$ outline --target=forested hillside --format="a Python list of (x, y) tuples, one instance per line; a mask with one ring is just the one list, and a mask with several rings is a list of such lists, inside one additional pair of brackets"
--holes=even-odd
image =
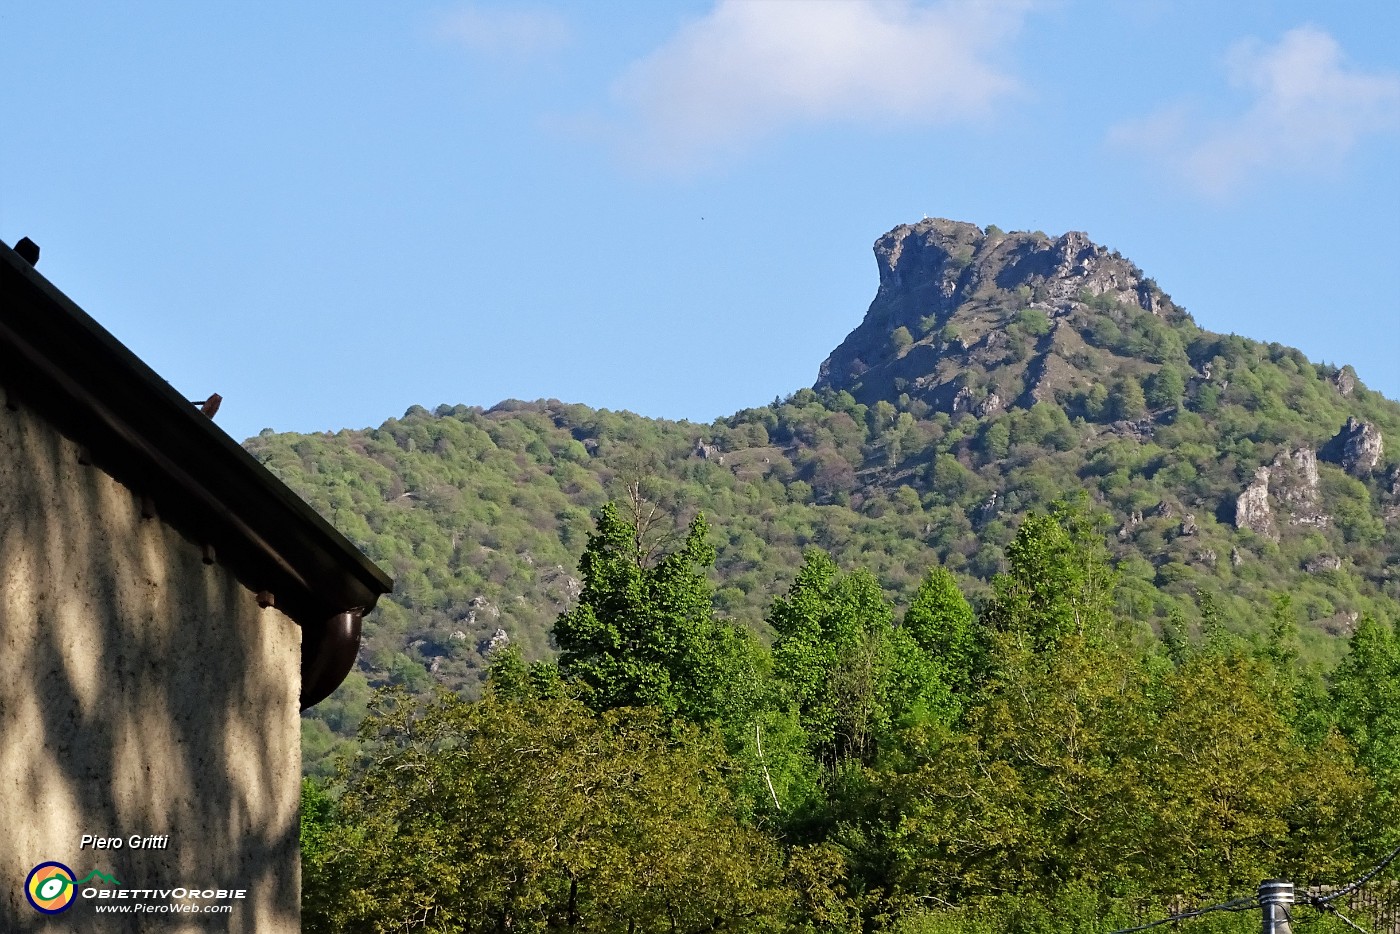
[(1384, 439), (1400, 437), (1400, 406), (1364, 388), (1349, 368), (1311, 362), (1294, 349), (1205, 331), (1133, 265), (1075, 233), (1056, 239), (940, 220), (893, 230), (876, 244), (882, 284), (865, 320), (823, 366), (817, 386), (704, 425), (651, 419), (551, 401), (413, 409), (375, 429), (323, 435), (263, 434), (247, 447), (395, 576), (396, 591), (368, 621), (359, 674), (308, 725), (308, 767), (357, 722), (370, 683), (399, 683), (419, 692), (435, 681), (475, 696), (490, 648), (508, 639), (530, 660), (550, 656), (549, 625), (579, 594), (578, 562), (595, 512), (604, 502), (645, 498), (661, 523), (680, 528), (699, 510), (707, 516), (717, 551), (715, 611), (769, 637), (765, 614), (810, 546), (826, 549), (843, 568), (867, 568), (900, 607), (928, 567), (953, 571), (974, 602), (981, 598), (1022, 515), (1080, 490), (1102, 511), (1119, 574), (1118, 609), (1146, 635), (1175, 619), (1190, 632), (1200, 627), (1197, 593), (1210, 593), (1232, 631), (1263, 632), (1274, 597), (1287, 594), (1301, 630), (1304, 658), (1334, 665), (1361, 615), (1393, 620), (1400, 606), (1400, 470)]
[[(367, 621), (359, 670), (305, 719), (304, 910), (308, 931), (573, 929), (583, 931), (1104, 932), (1195, 906), (1248, 895), (1267, 876), (1318, 885), (1352, 878), (1394, 846), (1400, 771), (1400, 467), (1384, 442), (1400, 436), (1400, 406), (1366, 389), (1349, 368), (1310, 362), (1295, 349), (1205, 331), (1134, 265), (1076, 233), (1054, 238), (931, 219), (896, 229), (875, 244), (881, 287), (863, 322), (821, 367), (816, 386), (701, 426), (548, 401), (414, 409), (374, 430), (251, 438), (247, 446), (396, 578), (396, 590)], [(1364, 904), (1344, 903), (1374, 924), (1393, 908), (1394, 872), (1385, 872)], [(1259, 916), (1219, 913), (1196, 923), (1200, 931), (1255, 931)], [(1299, 907), (1318, 931), (1350, 929), (1327, 912)]]
[[(1353, 929), (1332, 908), (1374, 925), (1395, 914), (1394, 872), (1368, 873), (1366, 899), (1338, 885), (1398, 854), (1394, 805), (1400, 786), (1400, 640), (1394, 625), (1362, 619), (1343, 664), (1325, 681), (1299, 658), (1293, 610), (1285, 597), (1273, 602), (1270, 631), (1250, 641), (1228, 633), (1209, 594), (1199, 597), (1205, 631), (1194, 641), (1170, 624), (1161, 641), (1143, 642), (1115, 607), (1113, 563), (1084, 504), (1063, 503), (1023, 520), (977, 614), (945, 569), (928, 572), (900, 618), (869, 571), (844, 572), (814, 548), (768, 611), (773, 646), (712, 613), (710, 528), (697, 516), (680, 539), (664, 545), (610, 504), (601, 509), (583, 559), (580, 600), (554, 622), (559, 659), (527, 665), (513, 646), (496, 649), (483, 699), (381, 692), (361, 730), (361, 747), (326, 785), (308, 779), (302, 799), (303, 919), (309, 931), (493, 931), (696, 932), (720, 930), (924, 934), (1106, 932), (1186, 910), (1230, 908), (1200, 930), (1254, 931), (1259, 880), (1293, 879), (1301, 896), (1293, 914), (1323, 932)], [(1336, 901), (1305, 906), (1308, 889), (1336, 894)]]

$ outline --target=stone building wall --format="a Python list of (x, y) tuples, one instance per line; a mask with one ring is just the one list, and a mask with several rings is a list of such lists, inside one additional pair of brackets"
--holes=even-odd
[[(23, 406), (0, 408), (0, 932), (299, 931), (299, 627), (276, 609), (260, 609), (255, 596), (218, 563), (206, 564), (204, 549), (155, 518), (142, 518), (141, 497), (95, 467), (82, 464), (80, 448)], [(120, 882), (119, 889), (96, 878), (80, 888), (107, 896), (76, 899), (71, 907), (51, 917), (36, 912), (25, 899), (24, 882), (32, 867), (49, 860), (66, 864), (80, 879), (97, 870)], [(198, 908), (230, 904), (229, 913), (156, 913), (146, 909), (164, 904)], [(82, 848), (82, 836), (121, 838), (122, 849)], [(190, 898), (189, 891), (245, 890), (244, 898)], [(133, 838), (166, 837), (164, 848), (132, 848)], [(98, 913), (105, 904), (129, 906), (126, 914)]]

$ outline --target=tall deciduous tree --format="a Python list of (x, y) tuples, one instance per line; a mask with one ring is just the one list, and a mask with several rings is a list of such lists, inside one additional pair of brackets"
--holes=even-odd
[(910, 602), (901, 627), (920, 647), (939, 663), (948, 686), (956, 692), (966, 694), (985, 669), (986, 646), (971, 607), (959, 588), (955, 577), (945, 568), (935, 567), (926, 574)]
[(1094, 517), (1081, 504), (1057, 503), (1049, 514), (1028, 514), (1005, 552), (1007, 570), (993, 579), (993, 595), (985, 615), (991, 628), (1028, 641), (1032, 647), (1045, 648), (1072, 633), (1100, 639), (1112, 627), (1115, 574)]
[(370, 752), (345, 777), (346, 790), (334, 807), (312, 787), (304, 795), (303, 923), (316, 934), (416, 930), (466, 932), (537, 932), (560, 929), (611, 934), (781, 929), (795, 899), (784, 883), (781, 850), (761, 833), (734, 820), (723, 774), (729, 766), (723, 748), (694, 728), (662, 723), (654, 710), (619, 710), (596, 714), (571, 698), (513, 702), (490, 697), (474, 704), (444, 693), (427, 703), (392, 696), (369, 722)]
[(1050, 899), (1072, 885), (1116, 897), (1168, 899), (1185, 895), (1195, 899), (1227, 897), (1272, 874), (1298, 878), (1341, 878), (1356, 864), (1372, 828), (1366, 808), (1370, 784), (1336, 734), (1313, 745), (1279, 710), (1265, 680), (1267, 663), (1245, 656), (1197, 656), (1178, 666), (1150, 666), (1128, 646), (1092, 642), (1074, 633), (1042, 651), (1001, 638), (1002, 658), (984, 700), (967, 715), (967, 732), (947, 739), (909, 772), (883, 780), (892, 815), (883, 831), (889, 889), (937, 894), (951, 902), (1015, 892)]
[(938, 666), (909, 633), (892, 628), (892, 610), (875, 578), (863, 569), (843, 575), (828, 555), (817, 549), (809, 551), (787, 595), (774, 601), (768, 619), (778, 635), (773, 650), (773, 670), (819, 758), (831, 766), (847, 758), (866, 761), (874, 757), (884, 739), (909, 716), (947, 713), (954, 705)]
[(584, 686), (586, 700), (595, 710), (647, 706), (697, 722), (745, 717), (759, 691), (752, 636), (735, 625), (713, 619), (713, 591), (704, 571), (714, 563), (715, 549), (707, 542), (708, 528), (702, 515), (693, 520), (681, 545), (668, 553), (639, 533), (638, 523), (623, 518), (611, 502), (600, 510), (595, 530), (579, 563), (584, 585), (577, 605), (559, 616), (552, 630), (560, 650), (560, 673)]
[(1367, 768), (1377, 785), (1379, 806), (1391, 810), (1400, 796), (1400, 635), (1393, 624), (1381, 623), (1367, 616), (1360, 624), (1350, 640), (1350, 651), (1333, 676), (1331, 695), (1339, 728), (1355, 743), (1361, 763)]

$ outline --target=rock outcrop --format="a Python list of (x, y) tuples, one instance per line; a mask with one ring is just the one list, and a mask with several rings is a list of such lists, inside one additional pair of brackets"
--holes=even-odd
[(1322, 450), (1323, 458), (1340, 466), (1350, 474), (1359, 478), (1366, 478), (1377, 468), (1384, 451), (1384, 442), (1380, 431), (1375, 425), (1352, 416), (1333, 439)]
[(1333, 554), (1320, 554), (1306, 560), (1303, 566), (1306, 573), (1313, 574), (1341, 569), (1342, 563), (1341, 558)]
[(1238, 529), (1247, 529), (1267, 538), (1277, 540), (1278, 535), (1269, 501), (1269, 492), (1270, 468), (1261, 466), (1257, 469), (1255, 478), (1238, 496), (1236, 502), (1235, 524)]
[(1333, 384), (1343, 396), (1349, 396), (1354, 392), (1356, 380), (1355, 373), (1351, 366), (1348, 365), (1343, 367), (1334, 374), (1332, 378)]
[(1290, 452), (1281, 452), (1274, 460), (1271, 471), (1270, 491), (1289, 514), (1288, 521), (1290, 525), (1302, 525), (1322, 528), (1331, 525), (1331, 518), (1320, 510), (1319, 487), (1320, 480), (1316, 454), (1310, 447), (1302, 447)]
[(468, 605), (468, 612), (461, 620), (470, 626), (477, 624), (478, 620), (484, 617), (489, 617), (492, 621), (500, 618), (500, 609), (480, 594), (471, 600)]
[[(1094, 381), (1071, 362), (1085, 348), (1085, 335), (1098, 315), (1150, 315), (1167, 324), (1185, 320), (1186, 314), (1131, 262), (1075, 231), (1053, 238), (1041, 233), (1006, 233), (946, 219), (927, 219), (915, 225), (901, 225), (880, 238), (874, 246), (880, 286), (864, 320), (822, 364), (815, 388), (848, 391), (865, 404), (906, 394), (941, 411), (993, 414), (1007, 407), (1053, 400), (1059, 392), (1087, 387)], [(1011, 394), (984, 386), (969, 386), (966, 374), (999, 369), (1016, 388)], [(915, 343), (892, 337), (904, 328)]]
[(1288, 525), (1327, 528), (1332, 524), (1332, 518), (1320, 509), (1320, 479), (1316, 452), (1305, 446), (1289, 451), (1280, 452), (1269, 466), (1258, 467), (1253, 481), (1237, 496), (1235, 523), (1237, 528), (1251, 530), (1274, 540), (1278, 539), (1278, 516), (1286, 519)]

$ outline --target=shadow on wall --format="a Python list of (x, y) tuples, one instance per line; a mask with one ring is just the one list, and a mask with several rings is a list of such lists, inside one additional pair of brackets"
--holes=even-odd
[[(27, 410), (0, 410), (0, 828), (0, 930), (299, 931), (297, 813), (299, 790), (299, 627), (275, 609), (260, 610), (253, 595), (219, 564), (204, 564), (204, 550), (155, 518), (142, 518), (140, 496), (80, 459), (80, 449)], [(47, 859), (63, 862), (82, 875), (95, 868), (113, 875), (127, 888), (244, 888), (248, 896), (223, 915), (128, 915), (121, 923), (82, 900), (61, 915), (41, 917), (25, 901), (22, 887), (29, 868)], [(79, 850), (80, 836), (170, 835), (167, 849)]]

